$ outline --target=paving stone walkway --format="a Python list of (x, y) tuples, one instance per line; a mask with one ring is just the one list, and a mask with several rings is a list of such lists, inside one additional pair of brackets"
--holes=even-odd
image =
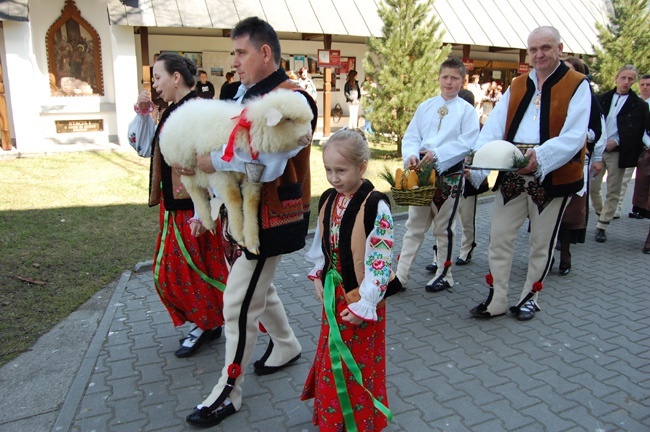
[[(478, 246), (470, 265), (454, 268), (455, 286), (445, 293), (426, 293), (424, 287), (430, 276), (423, 270), (430, 260), (433, 239), (429, 233), (415, 265), (409, 290), (388, 300), (387, 343), (389, 404), (395, 416), (387, 431), (650, 431), (650, 256), (641, 252), (650, 221), (628, 219), (629, 198), (622, 219), (612, 222), (605, 245), (594, 242), (595, 215), (591, 213), (587, 243), (573, 246), (573, 270), (567, 277), (558, 276), (557, 264), (546, 280), (540, 299), (542, 310), (533, 321), (521, 323), (508, 316), (485, 321), (470, 318), (468, 310), (487, 296), (484, 276), (487, 271), (487, 237), (492, 205), (489, 200), (479, 205), (477, 217)], [(215, 340), (190, 359), (178, 359), (173, 355), (186, 328), (175, 329), (157, 296), (150, 271), (126, 272), (117, 286), (56, 420), (55, 431), (174, 431), (197, 430), (184, 422), (185, 416), (206, 396), (218, 379), (224, 355), (224, 339)], [(211, 430), (248, 431), (311, 431), (312, 403), (298, 400), (315, 350), (321, 308), (305, 275), (307, 265), (301, 252), (283, 256), (275, 281), (293, 327), (303, 346), (303, 357), (293, 366), (273, 375), (260, 377), (247, 368), (242, 410)], [(525, 276), (528, 234), (523, 226), (516, 244), (510, 299), (514, 305)], [(396, 220), (396, 244), (401, 247), (405, 217)], [(261, 357), (267, 337), (261, 336), (253, 359)]]

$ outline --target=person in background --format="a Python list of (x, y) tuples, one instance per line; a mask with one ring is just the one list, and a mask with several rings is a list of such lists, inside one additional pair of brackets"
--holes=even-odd
[(221, 100), (225, 100), (232, 99), (236, 93), (240, 83), (234, 81), (235, 73), (233, 72), (228, 72), (225, 77), (226, 81), (222, 85), (220, 89), (220, 93), (219, 98)]
[(496, 88), (496, 89), (493, 95), (493, 100), (495, 105), (499, 102), (503, 95), (502, 91), (503, 87), (501, 85), (497, 85)]
[(358, 74), (356, 70), (349, 70), (344, 88), (344, 92), (349, 111), (349, 119), (348, 128), (355, 129), (358, 127), (358, 116), (360, 104), (361, 91), (358, 82), (356, 78)]
[(367, 114), (371, 114), (374, 108), (374, 103), (373, 99), (372, 94), (373, 89), (377, 88), (377, 85), (372, 77), (368, 76), (364, 77), (364, 82), (361, 87), (362, 103), (363, 108), (364, 112), (364, 123), (363, 132), (367, 134), (373, 134), (374, 132), (372, 128), (371, 122), (368, 118)]
[[(324, 192), (320, 200), (318, 223), (312, 244), (305, 258), (315, 264), (308, 276), (314, 283), (316, 296), (323, 304), (321, 330), (313, 364), (306, 380), (301, 400), (314, 399), (313, 424), (324, 430), (367, 430), (378, 431), (387, 426), (388, 405), (386, 386), (386, 311), (385, 302), (391, 274), (393, 235), (393, 225), (388, 196), (376, 191), (371, 183), (363, 178), (370, 156), (370, 150), (363, 134), (357, 131), (344, 129), (333, 134), (323, 147), (323, 162), (328, 182), (334, 187)], [(353, 375), (357, 371), (362, 380), (358, 382)], [(345, 365), (339, 372), (336, 363)], [(340, 349), (348, 351), (348, 357)]]
[(290, 70), (286, 72), (290, 80), (296, 84), (298, 84), (299, 79), (300, 79), (299, 75), (295, 72), (291, 70)]
[[(650, 145), (650, 138), (646, 132), (650, 127), (650, 116), (647, 103), (637, 96), (631, 88), (637, 79), (637, 69), (632, 65), (625, 65), (618, 69), (615, 80), (615, 88), (599, 97), (599, 101), (606, 117), (607, 142), (603, 156), (603, 171), (593, 179), (594, 186), (590, 192), (590, 196), (594, 209), (599, 216), (596, 228), (595, 240), (603, 244), (607, 239), (606, 230), (615, 214), (621, 193), (621, 188), (626, 168), (632, 168), (636, 166), (644, 147)], [(601, 193), (601, 183), (606, 170), (607, 174), (606, 189), (606, 196), (604, 204)]]
[(301, 67), (298, 72), (299, 78), (297, 84), (311, 96), (315, 101), (317, 97), (317, 91), (316, 87), (311, 78), (308, 72), (308, 67)]
[(225, 76), (225, 82), (222, 84), (221, 88), (223, 88), (225, 86), (234, 82), (235, 73), (233, 72), (227, 72)]
[(213, 99), (215, 95), (215, 90), (213, 84), (207, 80), (207, 73), (203, 70), (199, 70), (199, 81), (196, 85), (196, 92), (199, 97), (206, 99)]
[(481, 125), (483, 125), (492, 111), (494, 107), (496, 100), (497, 84), (495, 80), (490, 83), (485, 83), (483, 87), (483, 97), (481, 102), (482, 112), (480, 119)]
[[(193, 326), (175, 353), (176, 357), (190, 357), (207, 341), (221, 335), (223, 322), (223, 293), (228, 277), (225, 248), (226, 244), (221, 232), (221, 221), (217, 220), (216, 236), (206, 232), (201, 223), (195, 216), (193, 203), (180, 180), (180, 173), (172, 168), (164, 161), (158, 145), (159, 134), (170, 114), (184, 103), (197, 97), (194, 91), (196, 67), (190, 60), (179, 55), (166, 53), (158, 56), (153, 68), (153, 87), (164, 101), (171, 105), (163, 112), (152, 142), (151, 172), (149, 190), (149, 206), (159, 205), (160, 228), (156, 244), (153, 269), (155, 285), (161, 300), (167, 309), (175, 326), (190, 322)], [(141, 112), (153, 108), (147, 91), (140, 94), (137, 104)]]
[(467, 89), (473, 93), (474, 97), (474, 106), (476, 110), (478, 117), (480, 118), (482, 114), (481, 104), (484, 94), (484, 93), (479, 82), (480, 77), (477, 73), (471, 76), (471, 82), (467, 85)]
[[(489, 190), (488, 180), (486, 178), (479, 188), (475, 188), (470, 182), (465, 181), (463, 185), (463, 193), (459, 204), (458, 217), (461, 223), (462, 231), (461, 243), (459, 253), (454, 264), (462, 266), (470, 263), (474, 249), (477, 246), (476, 241), (476, 226), (475, 222), (478, 199), (479, 195)], [(459, 96), (474, 106), (474, 101), (473, 94), (467, 90), (460, 89)]]
[[(633, 205), (632, 212), (628, 213), (630, 218), (637, 219), (650, 218), (650, 202), (648, 199), (648, 194), (650, 187), (650, 149), (646, 144), (638, 160), (637, 167), (637, 172), (632, 203)], [(644, 100), (647, 104), (650, 104), (650, 74), (645, 74), (640, 77), (639, 82), (640, 98)]]
[[(497, 140), (508, 140), (525, 153), (528, 165), (514, 172), (500, 172), (497, 179), (488, 250), (489, 272), (485, 279), (490, 288), (487, 299), (470, 310), (471, 316), (488, 319), (505, 314), (508, 310), (508, 295), (515, 240), (523, 223), (530, 218), (528, 266), (526, 279), (517, 305), (509, 308), (514, 317), (521, 321), (533, 319), (538, 310), (538, 294), (551, 265), (552, 253), (562, 215), (571, 195), (583, 188), (583, 177), (585, 142), (591, 102), (590, 88), (585, 76), (570, 69), (560, 61), (563, 47), (558, 29), (548, 26), (542, 26), (532, 31), (527, 39), (528, 53), (533, 69), (530, 73), (517, 77), (487, 119), (476, 144), (477, 152), (484, 144)], [(470, 181), (477, 187), (489, 172), (476, 170), (470, 174)]]
[[(570, 248), (571, 244), (585, 243), (589, 209), (588, 195), (590, 178), (600, 173), (602, 169), (602, 155), (605, 145), (605, 123), (602, 110), (595, 96), (592, 91), (591, 96), (591, 106), (587, 137), (587, 153), (585, 161), (585, 184), (583, 188), (571, 197), (570, 201), (565, 210), (560, 227), (557, 240), (560, 251), (559, 274), (563, 277), (571, 272), (571, 255)], [(582, 61), (575, 57), (568, 57), (563, 63), (570, 68), (586, 76), (586, 70)]]

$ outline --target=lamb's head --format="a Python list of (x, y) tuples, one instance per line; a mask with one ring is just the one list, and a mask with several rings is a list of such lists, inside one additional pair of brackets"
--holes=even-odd
[(291, 151), (302, 145), (300, 139), (311, 133), (312, 129), (311, 124), (313, 113), (303, 93), (280, 89), (263, 96), (248, 103), (246, 109), (246, 116), (251, 122), (251, 147), (258, 152), (275, 153)]

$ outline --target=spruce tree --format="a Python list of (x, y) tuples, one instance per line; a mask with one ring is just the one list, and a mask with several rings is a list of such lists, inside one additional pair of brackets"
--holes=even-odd
[(615, 87), (615, 78), (617, 70), (625, 64), (632, 64), (638, 69), (639, 74), (650, 73), (650, 9), (649, 0), (612, 0), (613, 13), (610, 17), (610, 23), (606, 26), (596, 23), (599, 33), (598, 37), (601, 47), (593, 46), (597, 57), (589, 64), (594, 81), (598, 86), (599, 92), (605, 92)]
[(401, 155), (402, 138), (419, 104), (437, 93), (439, 87), (437, 79), (440, 65), (451, 51), (451, 46), (443, 46), (441, 23), (433, 13), (433, 0), (384, 0), (379, 7), (378, 12), (384, 24), (382, 37), (368, 39), (369, 50), (364, 60), (364, 71), (376, 81), (377, 87), (372, 89), (370, 97), (374, 102), (374, 108), (369, 118), (375, 131), (388, 134), (391, 140), (397, 144), (397, 153)]

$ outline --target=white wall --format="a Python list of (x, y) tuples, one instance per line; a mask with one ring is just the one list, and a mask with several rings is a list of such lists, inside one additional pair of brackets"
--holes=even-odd
[(6, 73), (7, 67), (7, 60), (5, 42), (5, 34), (4, 29), (0, 28), (0, 60), (2, 64), (3, 72), (3, 83), (5, 87), (4, 90), (7, 108), (7, 119), (9, 124), (8, 128), (9, 128), (10, 135), (13, 143), (15, 143), (15, 135), (13, 123), (13, 117), (12, 113), (10, 109), (11, 90), (8, 81), (8, 74)]
[(13, 120), (11, 126), (17, 149), (36, 150), (42, 149), (43, 138), (39, 128), (34, 126), (39, 124), (39, 96), (41, 92), (37, 81), (38, 73), (35, 67), (36, 62), (32, 48), (31, 27), (29, 22), (7, 21), (3, 22), (5, 53), (6, 60), (3, 66), (6, 73), (4, 77), (6, 91), (9, 96), (7, 102), (9, 113), (9, 117)]
[(121, 77), (115, 81), (114, 90), (118, 139), (121, 146), (129, 146), (127, 135), (128, 124), (134, 117), (133, 105), (136, 101), (139, 90), (139, 85), (140, 81), (138, 77), (139, 66), (136, 58), (135, 43), (133, 28), (128, 26), (112, 26), (112, 72), (114, 77)]

